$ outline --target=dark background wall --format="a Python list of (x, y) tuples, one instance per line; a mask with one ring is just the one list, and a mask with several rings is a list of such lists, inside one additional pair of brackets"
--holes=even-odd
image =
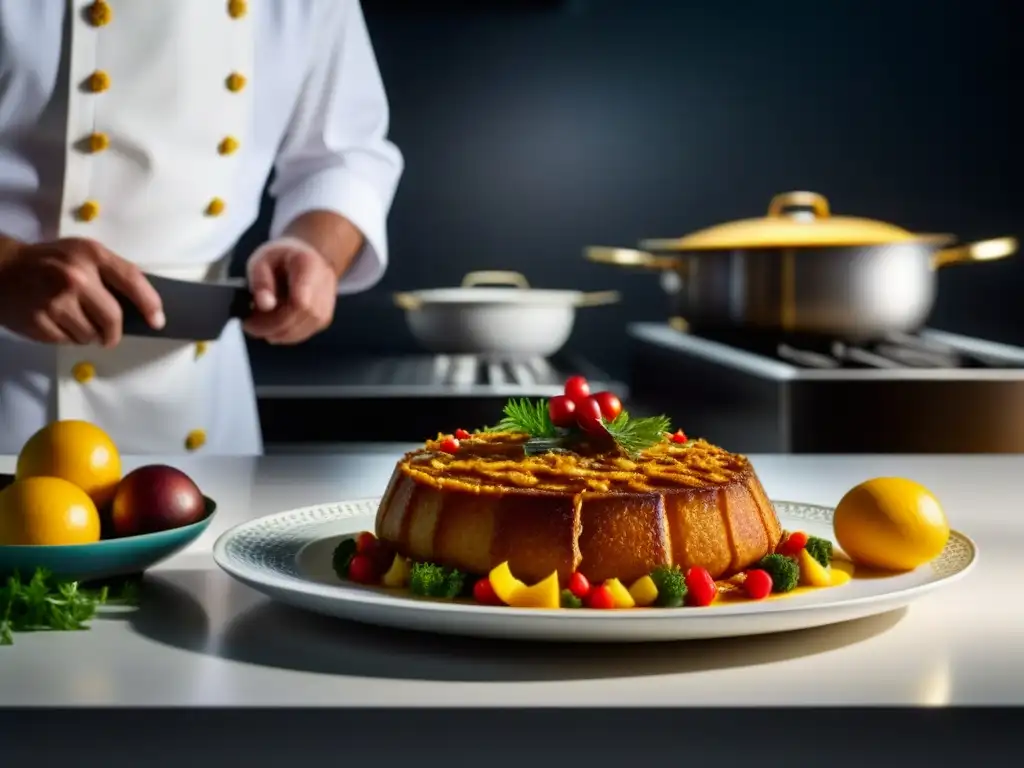
[[(390, 218), (391, 266), (383, 282), (368, 294), (344, 299), (332, 329), (309, 345), (356, 351), (415, 351), (391, 291), (457, 284), (467, 270), (518, 269), (538, 286), (592, 289), (620, 288), (627, 298), (621, 306), (583, 311), (571, 344), (597, 361), (617, 368), (625, 354), (623, 327), (630, 320), (664, 318), (668, 304), (654, 277), (585, 263), (580, 249), (587, 244), (630, 244), (642, 237), (674, 236), (729, 219), (762, 215), (772, 194), (793, 189), (811, 189), (829, 196), (834, 211), (889, 220), (915, 230), (953, 232), (967, 239), (1024, 233), (1024, 131), (1018, 115), (1024, 91), (1019, 44), (1024, 14), (1013, 0), (768, 1), (660, 0), (567, 0), (563, 2), (400, 3), (364, 0), (364, 9), (392, 106), (392, 135), (408, 163)], [(943, 272), (932, 326), (1024, 344), (1024, 256), (1018, 259)]]

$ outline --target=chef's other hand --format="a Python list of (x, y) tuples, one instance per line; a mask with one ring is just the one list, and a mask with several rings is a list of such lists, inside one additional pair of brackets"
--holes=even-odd
[(108, 347), (115, 346), (121, 340), (123, 316), (120, 305), (106, 286), (110, 286), (133, 303), (154, 329), (161, 329), (165, 323), (161, 299), (139, 268), (90, 239), (69, 238), (41, 244), (21, 244), (6, 251), (0, 265), (0, 324), (17, 334), (42, 342), (83, 344), (100, 343)]
[(274, 344), (295, 344), (306, 340), (328, 326), (333, 318), (337, 294), (337, 276), (327, 260), (313, 247), (298, 239), (286, 237), (264, 244), (254, 252), (248, 263), (247, 270), (250, 290), (254, 296), (255, 311), (245, 324), (245, 330), (251, 335)]

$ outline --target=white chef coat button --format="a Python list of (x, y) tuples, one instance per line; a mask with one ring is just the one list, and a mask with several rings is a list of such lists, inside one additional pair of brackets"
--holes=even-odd
[(189, 432), (185, 439), (185, 449), (191, 452), (198, 450), (206, 444), (206, 434), (204, 430), (200, 429), (196, 429)]
[(110, 141), (108, 135), (102, 132), (94, 132), (88, 136), (86, 143), (89, 153), (97, 153), (105, 151), (109, 147)]
[(234, 19), (240, 19), (246, 15), (248, 9), (246, 0), (230, 0), (227, 4), (227, 10), (230, 17)]
[(222, 155), (229, 155), (238, 150), (240, 144), (238, 140), (231, 136), (227, 136), (218, 144), (218, 152)]
[(225, 79), (225, 84), (227, 89), (232, 92), (240, 92), (246, 86), (246, 78), (241, 74), (237, 72), (233, 72)]
[(86, 361), (82, 361), (75, 364), (72, 368), (72, 376), (76, 382), (83, 384), (87, 383), (95, 377), (96, 372), (93, 364)]
[(102, 0), (96, 0), (87, 7), (87, 17), (91, 25), (97, 27), (103, 26), (107, 24), (112, 20), (113, 14), (111, 6)]
[(205, 355), (208, 350), (208, 342), (204, 341), (200, 341), (195, 343), (195, 359), (197, 360)]
[(211, 216), (218, 216), (222, 214), (226, 207), (226, 203), (221, 198), (215, 197), (208, 204), (205, 211), (206, 215)]
[(110, 77), (108, 73), (102, 70), (97, 70), (88, 77), (85, 84), (88, 90), (94, 93), (100, 93), (109, 89), (110, 85)]
[(77, 217), (80, 221), (87, 222), (92, 221), (98, 217), (100, 210), (99, 204), (95, 201), (89, 200), (80, 205), (76, 212)]

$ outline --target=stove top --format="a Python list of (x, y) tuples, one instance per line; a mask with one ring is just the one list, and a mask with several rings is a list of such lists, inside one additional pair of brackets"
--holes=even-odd
[(633, 324), (627, 329), (633, 346), (632, 394), (645, 411), (662, 411), (689, 433), (716, 441), (740, 452), (915, 453), (1024, 452), (1024, 349), (930, 329), (866, 342), (855, 342), (807, 337), (781, 337), (744, 333), (688, 333), (663, 324)]
[(643, 342), (716, 361), (720, 364), (778, 379), (859, 379), (1000, 378), (1024, 378), (1024, 349), (998, 343), (927, 329), (915, 334), (893, 334), (876, 340), (856, 342), (809, 336), (785, 336), (739, 332), (692, 333), (680, 331), (668, 325), (639, 323), (629, 326), (629, 335)]

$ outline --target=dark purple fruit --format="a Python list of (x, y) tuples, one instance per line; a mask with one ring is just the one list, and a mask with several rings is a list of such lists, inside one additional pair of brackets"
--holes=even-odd
[(120, 482), (115, 493), (111, 511), (111, 524), (116, 536), (121, 537), (170, 530), (199, 522), (205, 516), (205, 501), (200, 490), (193, 480), (181, 470), (165, 465), (148, 465), (136, 469), (125, 476)]

